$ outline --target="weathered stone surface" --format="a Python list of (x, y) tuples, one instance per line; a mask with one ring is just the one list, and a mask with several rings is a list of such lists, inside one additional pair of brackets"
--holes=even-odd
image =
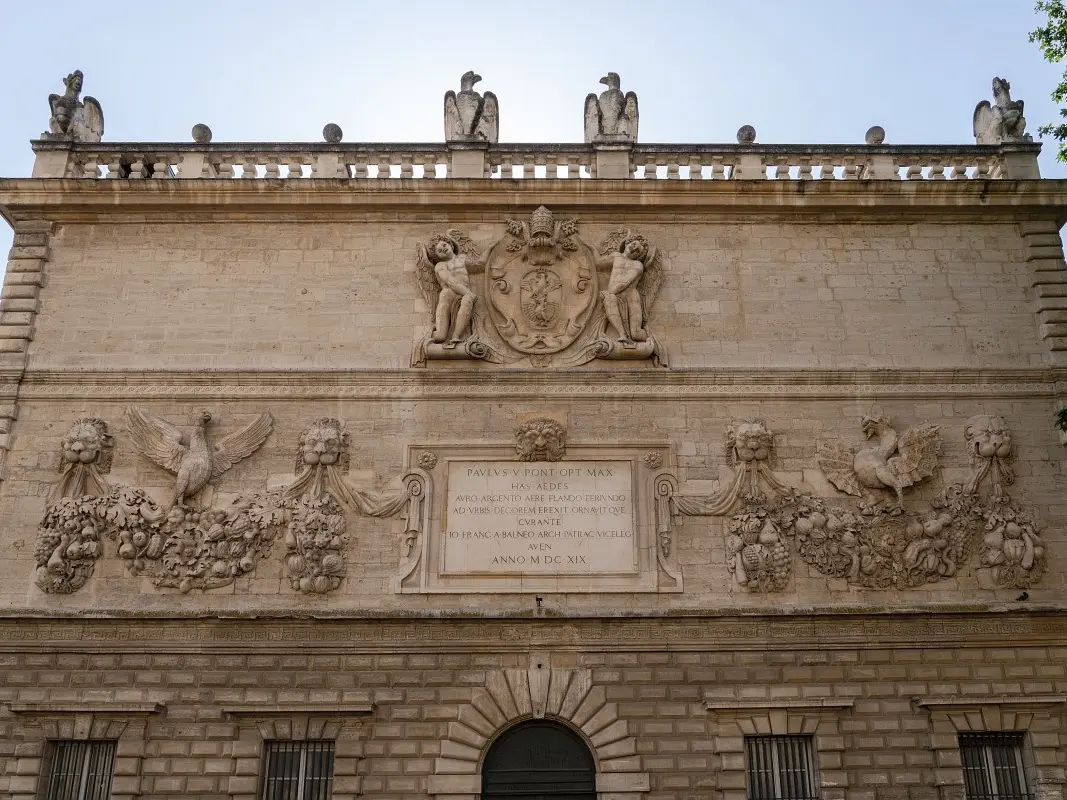
[[(967, 173), (871, 144), (797, 158), (750, 143), (701, 165), (679, 149), (638, 162), (633, 141), (595, 141), (580, 169), (603, 169), (597, 180), (480, 180), (502, 165), (488, 93), (472, 105), (474, 74), (454, 98), (456, 129), (447, 148), (381, 155), (381, 180), (365, 178), (372, 153), (313, 144), (314, 176), (351, 180), (300, 180), (304, 155), (216, 165), (220, 147), (182, 145), (187, 181), (164, 180), (168, 156), (141, 149), (105, 165), (113, 180), (3, 181), (0, 203), (18, 226), (0, 317), (0, 641), (0, 791), (33, 796), (49, 738), (118, 735), (115, 792), (151, 797), (253, 798), (259, 790), (264, 739), (334, 739), (336, 798), (475, 798), (486, 747), (527, 717), (579, 730), (594, 754), (604, 800), (744, 798), (744, 734), (812, 734), (825, 798), (934, 800), (934, 787), (962, 788), (956, 734), (998, 726), (1028, 732), (1039, 797), (1058, 797), (1067, 634), (1062, 615), (1067, 491), (1052, 417), (1062, 393), (1067, 343), (1058, 183), (983, 178), (994, 157), (978, 152)], [(503, 309), (526, 327), (490, 320), (501, 340), (526, 336), (524, 360), (433, 357), (411, 369), (412, 345), (460, 350), (478, 339), (479, 312)], [(174, 427), (206, 406), (222, 414), (225, 434), (249, 429), (269, 407), (274, 423), (232, 452), (233, 439)], [(594, 316), (604, 323), (583, 363), (555, 363), (575, 329)], [(495, 556), (585, 558), (586, 563), (493, 574)], [(647, 345), (653, 331), (673, 360), (611, 359), (600, 342), (629, 353)], [(862, 510), (830, 480), (893, 493)], [(38, 147), (96, 175), (74, 145), (45, 142)], [(1035, 152), (1016, 143), (996, 162), (1002, 178)], [(619, 533), (574, 542), (564, 536), (504, 539), (502, 532)], [(833, 475), (820, 470), (819, 442), (848, 452)], [(455, 549), (447, 533), (482, 534), (497, 547)], [(467, 171), (415, 184), (412, 173), (445, 165)], [(132, 405), (151, 414), (125, 431), (118, 423)], [(853, 421), (867, 413), (872, 441), (861, 442)], [(556, 309), (563, 280), (580, 302)]]

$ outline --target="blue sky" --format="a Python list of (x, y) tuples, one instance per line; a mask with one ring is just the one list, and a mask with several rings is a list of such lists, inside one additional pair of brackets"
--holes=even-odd
[[(617, 0), (412, 2), (233, 0), (158, 2), (0, 0), (0, 177), (28, 177), (33, 164), (29, 141), (48, 127), (47, 94), (62, 91), (62, 78), (77, 67), (85, 73), (85, 92), (102, 102), (108, 141), (189, 141), (193, 123), (210, 124), (216, 141), (320, 141), (325, 122), (341, 124), (347, 141), (442, 141), (442, 95), (470, 68), (484, 76), (478, 89), (494, 91), (500, 100), (502, 142), (581, 142), (583, 99), (607, 70), (621, 73), (623, 89), (639, 93), (642, 142), (734, 142), (738, 126), (752, 123), (763, 143), (859, 143), (870, 125), (883, 125), (889, 143), (973, 143), (971, 124), (976, 101), (991, 98), (990, 83), (995, 74), (1011, 81), (1013, 98), (1025, 100), (1030, 131), (1057, 117), (1049, 95), (1063, 67), (1047, 64), (1026, 36), (1040, 21), (1030, 0), (768, 0), (746, 3)], [(1055, 163), (1055, 143), (1047, 142), (1041, 162), (1044, 177), (1067, 177), (1067, 166)], [(0, 245), (6, 253), (11, 232), (0, 224)]]

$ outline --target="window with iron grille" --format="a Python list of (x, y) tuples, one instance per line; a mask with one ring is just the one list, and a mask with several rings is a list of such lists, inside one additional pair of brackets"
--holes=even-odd
[(334, 758), (334, 743), (330, 741), (267, 741), (265, 745), (265, 765), (261, 800), (327, 800), (331, 796)]
[(1020, 732), (959, 733), (959, 743), (967, 800), (1029, 800), (1032, 796), (1027, 785), (1025, 754), (1025, 734)]
[(814, 762), (812, 737), (803, 735), (779, 735), (775, 736), (745, 736), (745, 746), (747, 793), (748, 800), (817, 800), (819, 796), (816, 771)]
[(114, 764), (116, 742), (112, 740), (81, 740), (77, 741), (53, 741), (48, 743), (38, 794), (39, 800), (109, 800)]

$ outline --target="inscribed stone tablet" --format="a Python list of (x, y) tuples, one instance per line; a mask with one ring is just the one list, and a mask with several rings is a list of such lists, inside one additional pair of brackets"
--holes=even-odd
[(531, 463), (508, 461), (451, 461), (448, 466), (442, 574), (459, 575), (487, 574), (562, 575), (634, 573), (637, 567), (631, 463), (627, 461), (570, 461)]

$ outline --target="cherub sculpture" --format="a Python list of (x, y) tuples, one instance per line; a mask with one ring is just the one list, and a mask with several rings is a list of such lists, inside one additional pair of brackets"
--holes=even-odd
[(876, 438), (879, 442), (876, 446), (854, 450), (834, 444), (825, 446), (820, 451), (818, 461), (822, 471), (834, 486), (850, 495), (864, 497), (860, 507), (864, 513), (873, 513), (881, 507), (880, 491), (890, 490), (896, 494), (896, 505), (892, 507), (892, 512), (898, 514), (903, 512), (903, 490), (934, 474), (941, 448), (939, 426), (928, 423), (919, 424), (899, 436), (890, 423), (890, 419), (874, 408), (862, 421), (862, 429), (867, 439)]
[(183, 507), (187, 497), (193, 497), (201, 491), (211, 478), (223, 474), (237, 462), (253, 454), (263, 443), (272, 429), (272, 416), (268, 413), (261, 414), (246, 427), (210, 445), (205, 434), (205, 428), (212, 418), (211, 414), (206, 412), (199, 414), (191, 433), (184, 432), (169, 422), (145, 413), (133, 405), (126, 412), (127, 426), (136, 449), (144, 456), (176, 476), (173, 505)]
[(991, 105), (986, 99), (976, 105), (973, 120), (973, 129), (977, 144), (999, 144), (1007, 142), (1031, 142), (1033, 137), (1025, 132), (1026, 121), (1023, 115), (1024, 101), (1012, 101), (1010, 95), (1010, 83), (996, 76), (991, 84), (995, 102)]
[(644, 342), (650, 338), (644, 321), (663, 281), (663, 273), (657, 250), (642, 236), (627, 230), (613, 232), (602, 246), (597, 261), (597, 267), (611, 267), (607, 289), (599, 294), (609, 324), (624, 347), (633, 348), (636, 342)]
[(434, 315), (431, 341), (451, 350), (471, 336), (473, 313), (478, 298), (471, 288), (469, 268), (484, 266), (484, 260), (469, 237), (455, 229), (450, 229), (443, 234), (434, 234), (426, 245), (418, 245), (416, 273), (423, 294)]
[(83, 87), (83, 72), (76, 70), (64, 79), (65, 91), (63, 95), (53, 94), (49, 95), (49, 103), (51, 114), (48, 133), (42, 134), (42, 138), (55, 139), (66, 139), (82, 142), (100, 142), (104, 132), (104, 119), (101, 106), (95, 98), (87, 96), (82, 100), (78, 99)]
[(585, 124), (585, 142), (589, 143), (607, 138), (608, 140), (621, 139), (636, 143), (638, 134), (638, 103), (636, 94), (631, 90), (624, 95), (620, 88), (620, 76), (616, 73), (610, 72), (598, 81), (608, 86), (607, 90), (600, 94), (599, 99), (595, 93), (590, 93), (585, 100), (584, 120)]
[(481, 140), (494, 145), (498, 140), (498, 105), (496, 95), (489, 91), (483, 95), (474, 90), (474, 84), (483, 79), (471, 70), (461, 75), (461, 89), (459, 93), (449, 90), (444, 97), (444, 122), (446, 142)]
[(63, 477), (52, 487), (47, 500), (49, 507), (65, 497), (102, 496), (109, 494), (110, 487), (102, 476), (110, 472), (114, 442), (105, 421), (97, 418), (85, 418), (75, 421), (61, 443), (62, 456), (59, 469)]

